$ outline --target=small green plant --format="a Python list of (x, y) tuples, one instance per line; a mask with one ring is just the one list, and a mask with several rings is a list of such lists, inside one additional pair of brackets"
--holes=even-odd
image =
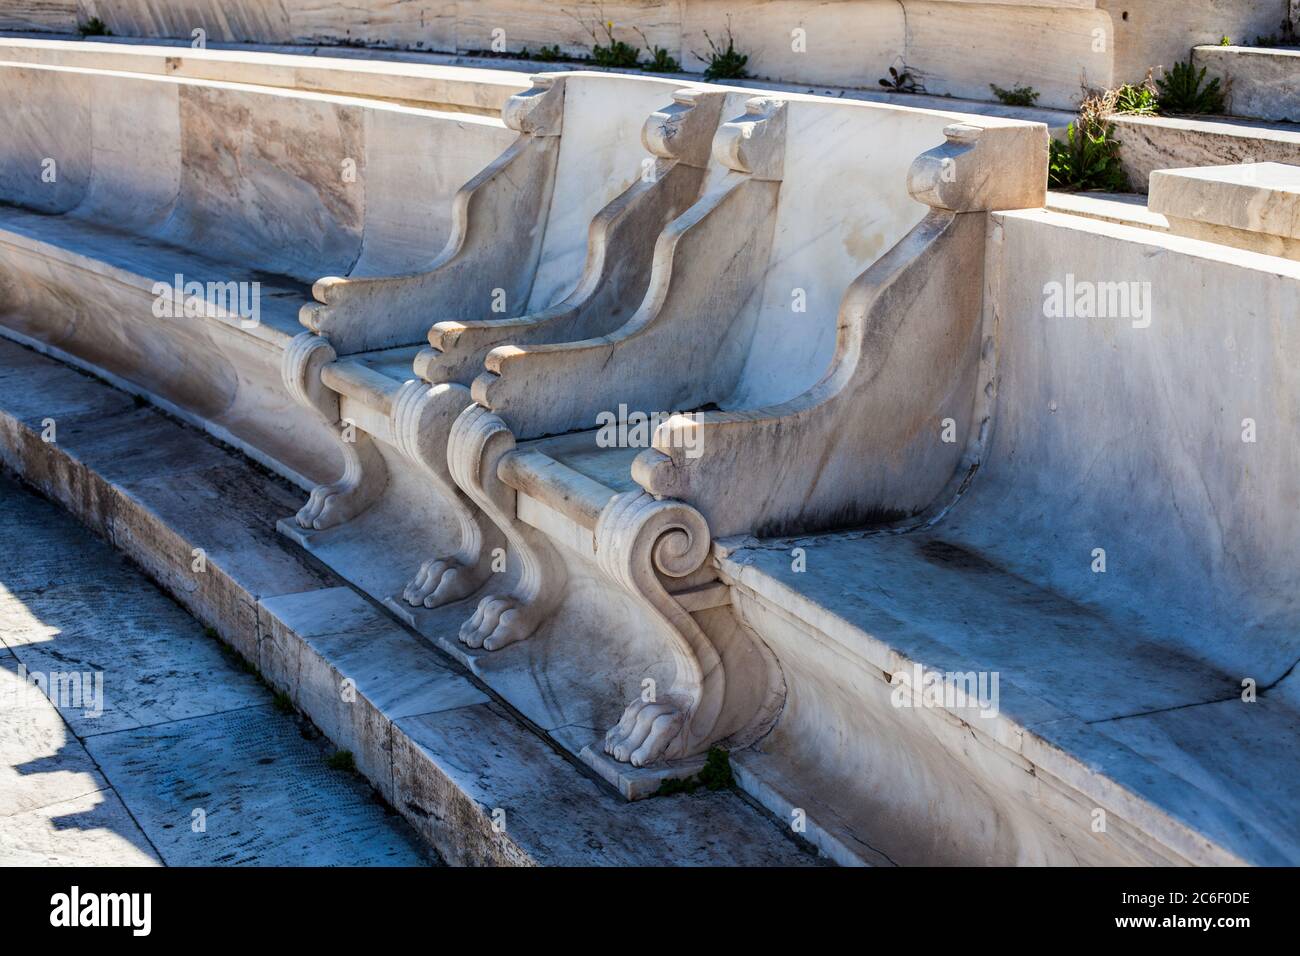
[(1108, 123), (1089, 125), (1077, 120), (1067, 126), (1067, 137), (1064, 143), (1054, 139), (1050, 142), (1049, 183), (1050, 188), (1070, 191), (1089, 190), (1120, 192), (1128, 190), (1128, 182), (1119, 160), (1119, 142), (1113, 138), (1113, 127)]
[(79, 35), (83, 37), (94, 36), (112, 36), (113, 34), (107, 27), (103, 20), (98, 17), (91, 17), (90, 19), (77, 25), (77, 31)]
[(1159, 110), (1158, 92), (1152, 79), (1152, 74), (1150, 70), (1142, 84), (1125, 84), (1113, 91), (1114, 99), (1113, 113), (1136, 115), (1155, 115)]
[(650, 72), (671, 73), (678, 73), (682, 71), (680, 62), (667, 49), (651, 43), (641, 28), (635, 27), (636, 31), (641, 38), (646, 51), (650, 58), (647, 62), (641, 64), (642, 69)]
[(1233, 44), (1229, 36), (1224, 35), (1219, 42), (1219, 46), (1225, 47), (1232, 46)]
[(727, 789), (733, 786), (735, 782), (729, 762), (729, 753), (722, 748), (714, 747), (708, 751), (705, 764), (698, 775), (699, 782), (707, 789), (713, 791)]
[(276, 692), (274, 696), (274, 705), (279, 712), (286, 714), (293, 713), (295, 709), (291, 699), (287, 693), (281, 690)]
[(588, 33), (592, 41), (592, 47), (589, 59), (595, 66), (617, 69), (637, 68), (639, 59), (639, 50), (627, 43), (614, 37), (614, 21), (605, 19), (602, 7), (600, 20), (594, 24), (586, 23), (571, 12), (564, 11)]
[(526, 59), (532, 59), (541, 62), (553, 62), (567, 59), (557, 44), (549, 46), (543, 46), (534, 54), (530, 54), (526, 46), (521, 55)]
[(1120, 142), (1114, 138), (1114, 130), (1109, 118), (1116, 110), (1120, 89), (1089, 93), (1083, 100), (1076, 120), (1068, 126), (1064, 142), (1053, 139), (1049, 146), (1049, 187), (1068, 191), (1095, 190), (1123, 192), (1128, 190), (1129, 184), (1120, 159)]
[(1157, 81), (1159, 106), (1163, 112), (1186, 114), (1218, 114), (1225, 112), (1225, 96), (1217, 77), (1205, 83), (1207, 69), (1203, 67), (1198, 71), (1190, 61), (1183, 61), (1176, 64)]
[(326, 765), (331, 769), (346, 772), (355, 772), (356, 769), (354, 757), (351, 751), (347, 750), (336, 750), (326, 760)]
[(697, 774), (691, 777), (663, 780), (654, 796), (670, 796), (683, 793), (692, 794), (702, 787), (710, 791), (716, 791), (731, 788), (735, 782), (730, 766), (728, 753), (725, 749), (714, 747), (707, 752), (705, 764)]
[(706, 60), (708, 64), (704, 72), (704, 79), (709, 80), (738, 79), (749, 77), (746, 68), (749, 57), (736, 49), (729, 17), (728, 19), (725, 46), (714, 41), (708, 32), (704, 30), (704, 36), (710, 48), (710, 54), (706, 57), (698, 53), (694, 54), (699, 60)]
[(1031, 87), (1018, 85), (1011, 89), (1005, 89), (990, 83), (990, 88), (999, 101), (1005, 105), (1020, 107), (1032, 107), (1040, 94)]
[(894, 67), (888, 69), (889, 77), (879, 79), (879, 84), (886, 89), (898, 93), (917, 93), (924, 92), (924, 88), (910, 69), (904, 63), (901, 70)]
[(637, 67), (639, 63), (639, 51), (634, 47), (621, 40), (617, 40), (610, 36), (606, 45), (597, 44), (593, 46), (591, 60), (595, 65), (604, 67), (624, 69)]

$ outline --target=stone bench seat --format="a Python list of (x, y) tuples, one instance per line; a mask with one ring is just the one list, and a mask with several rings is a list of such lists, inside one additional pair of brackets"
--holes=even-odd
[[(936, 183), (952, 162), (954, 195), (1011, 205), (1042, 200), (1037, 161), (1046, 147), (1046, 130), (1027, 123), (991, 122), (986, 128), (955, 124), (958, 115), (806, 98), (749, 98), (744, 112), (720, 126), (713, 147), (715, 160), (729, 171), (658, 236), (652, 281), (637, 312), (617, 329), (600, 337), (540, 345), (509, 345), (492, 350), (471, 389), (476, 404), (460, 415), (447, 448), (453, 478), (501, 530), (522, 568), (517, 580), (491, 588), (458, 636), (472, 650), (482, 648), (514, 659), (515, 669), (584, 667), (607, 686), (631, 686), (633, 675), (652, 675), (663, 697), (633, 700), (602, 743), (586, 745), (581, 756), (632, 796), (714, 744), (741, 747), (762, 734), (783, 694), (769, 658), (744, 624), (728, 614), (727, 589), (707, 559), (714, 519), (692, 496), (650, 488), (643, 458), (659, 454), (659, 435), (679, 421), (682, 430), (694, 428), (689, 413), (672, 417), (655, 431), (655, 446), (602, 448), (596, 426), (604, 416), (652, 416), (691, 412), (709, 405), (746, 412), (815, 388), (843, 333), (836, 308), (847, 287), (866, 269), (894, 269), (893, 260), (914, 256), (914, 237), (930, 223), (925, 205), (932, 197), (915, 184), (908, 195), (909, 169), (926, 159)], [(650, 627), (618, 627), (616, 644), (598, 658), (582, 647), (583, 662), (569, 661), (563, 594), (591, 580), (582, 593), (587, 612), (616, 621), (629, 598), (646, 612)], [(750, 487), (777, 481), (792, 468), (778, 449), (752, 443), (747, 466), (726, 468), (725, 501), (746, 501)], [(981, 254), (984, 220), (977, 214), (966, 217), (958, 253), (933, 258), (945, 270)], [(981, 164), (994, 153), (1007, 171), (993, 180)], [(615, 699), (599, 695), (591, 701), (597, 713), (610, 713)], [(796, 509), (805, 500), (797, 487), (780, 500)], [(950, 301), (956, 286), (934, 285)]]
[(173, 286), (177, 274), (206, 286), (210, 282), (259, 282), (261, 292), (259, 322), (242, 323), (238, 315), (225, 316), (215, 308), (210, 317), (241, 329), (249, 335), (281, 349), (302, 330), (297, 315), (307, 285), (290, 277), (269, 275), (253, 268), (226, 261), (218, 261), (193, 250), (161, 243), (157, 239), (126, 233), (102, 223), (81, 219), (69, 214), (55, 215), (0, 205), (0, 242), (56, 264), (102, 275), (154, 298), (157, 283)]
[[(172, 411), (237, 445), (276, 470), (305, 482), (319, 465), (311, 428), (295, 439), (277, 418), (298, 417), (296, 403), (277, 386), (280, 355), (299, 332), (298, 309), (307, 285), (290, 277), (272, 276), (73, 216), (33, 212), (15, 207), (0, 207), (0, 259), (24, 277), (18, 294), (5, 297), (4, 333), (30, 345), (111, 375)], [(238, 295), (208, 297), (209, 284), (258, 283), (256, 321), (237, 310)], [(169, 311), (159, 318), (153, 315), (159, 286), (172, 290), (177, 275), (203, 286), (203, 297), (168, 294)], [(240, 393), (258, 392), (257, 406), (244, 405)], [(50, 313), (46, 298), (58, 302), (61, 312)], [(94, 316), (114, 316), (96, 324)], [(117, 318), (139, 316), (138, 323)]]
[[(1300, 858), (1300, 820), (1284, 782), (1300, 774), (1300, 754), (1278, 742), (1297, 739), (1300, 717), (1282, 686), (1262, 693), (1256, 703), (1242, 703), (1241, 676), (1181, 651), (1179, 635), (1072, 601), (933, 533), (843, 534), (780, 541), (738, 542), (719, 560), (744, 614), (769, 614), (776, 607), (830, 643), (807, 655), (826, 667), (814, 692), (831, 707), (857, 706), (853, 720), (876, 728), (835, 751), (835, 760), (810, 760), (805, 727), (783, 727), (736, 761), (826, 828), (832, 841), (848, 848), (865, 842), (907, 862), (973, 860), (994, 864), (1040, 864), (1062, 858), (1086, 865), (1108, 863), (1289, 864)], [(980, 706), (935, 706), (928, 712), (893, 707), (891, 699), (919, 665), (932, 674), (998, 674), (996, 716), (980, 716)], [(818, 795), (841, 792), (863, 778), (877, 781), (848, 811)], [(763, 631), (782, 657), (795, 632)], [(792, 571), (791, 548), (805, 549), (805, 569)], [(971, 779), (957, 782), (949, 770), (956, 764), (971, 771)], [(1094, 829), (1097, 809), (1105, 811), (1106, 829)], [(796, 698), (802, 676), (788, 672)], [(923, 818), (917, 807), (937, 808)]]
[[(282, 368), (301, 329), (299, 306), (323, 272), (364, 275), (418, 268), (451, 232), (451, 200), (457, 189), (503, 148), (510, 136), (498, 119), (332, 95), (174, 76), (0, 61), (0, 119), (9, 134), (0, 146), (0, 310), (7, 333), (95, 368), (212, 431), (298, 483), (313, 487), (337, 468), (333, 424), (307, 413)], [(393, 333), (376, 324), (335, 344), (342, 353), (385, 345)]]
[[(493, 537), (447, 473), (446, 446), (452, 422), (472, 402), (468, 388), (490, 349), (504, 342), (540, 342), (615, 329), (635, 309), (649, 279), (655, 235), (693, 202), (710, 179), (722, 174), (709, 160), (709, 145), (727, 100), (743, 101), (743, 92), (687, 88), (676, 81), (578, 72), (546, 75), (507, 103), (502, 115), (518, 135), (511, 148), (458, 192), (455, 235), (427, 271), (405, 275), (321, 279), (300, 319), (318, 337), (301, 345), (324, 350), (375, 326), (409, 330), (387, 350), (355, 351), (303, 370), (335, 397), (349, 428), (340, 447), (347, 464), (339, 477), (316, 488), (287, 531), (326, 562), (411, 618), (477, 590), (485, 572), (478, 558)], [(388, 558), (382, 563), (357, 561), (363, 547), (378, 547)], [(412, 355), (402, 350), (414, 340), (428, 343)]]
[[(872, 532), (773, 539), (739, 536), (714, 545), (738, 615), (753, 625), (784, 665), (786, 716), (753, 752), (737, 756), (771, 806), (805, 807), (843, 852), (865, 843), (902, 862), (1294, 863), (1300, 856), (1300, 823), (1280, 782), (1295, 777), (1299, 690), (1293, 670), (1300, 651), (1295, 585), (1299, 446), (1294, 440), (1300, 272), (1295, 262), (1205, 241), (1039, 210), (992, 212), (984, 312), (998, 318), (985, 352), (995, 364), (985, 421), (960, 482), (922, 514)], [(996, 706), (910, 706), (919, 663), (927, 672), (1000, 678)], [(1053, 295), (1110, 281), (1104, 301), (1062, 308)], [(818, 796), (853, 791), (852, 801)]]

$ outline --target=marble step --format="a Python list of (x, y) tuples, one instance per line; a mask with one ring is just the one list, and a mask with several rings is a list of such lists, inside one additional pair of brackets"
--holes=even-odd
[(815, 865), (824, 862), (736, 790), (631, 802), (559, 748), (450, 658), (276, 532), (276, 520), (296, 509), (302, 493), (199, 432), (142, 405), (132, 396), (27, 348), (0, 339), (0, 461), (130, 557), (197, 619), (212, 628), (340, 747), (352, 751), (358, 769), (449, 863), (475, 865)]
[(1121, 144), (1121, 160), (1134, 192), (1147, 193), (1150, 174), (1155, 170), (1248, 163), (1273, 162), (1300, 166), (1300, 125), (1219, 117), (1205, 118), (1162, 116), (1114, 116), (1115, 136)]
[(1196, 46), (1192, 52), (1193, 65), (1207, 70), (1207, 77), (1217, 77), (1228, 94), (1230, 111), (1235, 116), (1281, 121), (1300, 122), (1300, 47), (1254, 47), (1234, 45), (1230, 46)]
[(1048, 191), (1046, 208), (1052, 211), (1107, 222), (1165, 232), (1169, 230), (1168, 220), (1162, 215), (1151, 211), (1147, 206), (1146, 197), (1136, 194), (1089, 192), (1074, 193), (1055, 191)]

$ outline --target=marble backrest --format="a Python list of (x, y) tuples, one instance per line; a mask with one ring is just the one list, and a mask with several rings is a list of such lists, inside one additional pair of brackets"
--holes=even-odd
[(643, 161), (651, 158), (640, 139), (647, 116), (671, 102), (673, 91), (693, 85), (682, 81), (610, 73), (566, 72), (563, 127), (553, 193), (537, 272), (527, 311), (538, 311), (566, 296), (578, 282), (586, 258), (589, 225), (596, 214), (644, 174)]
[(784, 172), (777, 209), (772, 252), (761, 295), (733, 331), (749, 339), (748, 356), (734, 393), (722, 405), (738, 409), (783, 402), (805, 391), (823, 375), (834, 355), (838, 312), (848, 285), (903, 238), (925, 215), (929, 208), (909, 195), (908, 172), (918, 155), (945, 142), (944, 128), (964, 118), (960, 114), (871, 103), (791, 95), (787, 100)]
[(89, 186), (91, 165), (91, 112), (88, 75), (0, 62), (0, 183), (0, 200), (46, 212), (59, 213), (72, 209), (84, 199)]
[[(0, 64), (0, 115), (17, 134), (0, 144), (0, 199), (48, 212), (61, 212), (196, 251), (213, 259), (309, 282), (330, 272), (345, 274), (356, 267), (381, 273), (419, 268), (438, 254), (450, 230), (451, 199), (462, 184), (508, 146), (514, 135), (496, 118), (414, 108), (380, 101), (226, 83), (72, 68)], [(45, 183), (40, 175), (47, 157), (57, 162), (57, 179)]]
[(986, 269), (986, 313), (996, 314), (996, 389), (988, 444), (973, 482), (935, 529), (949, 541), (1041, 586), (1122, 619), (1141, 620), (1187, 651), (1241, 675), (1225, 685), (1230, 696), (1241, 677), (1252, 676), (1262, 685), (1286, 671), (1300, 654), (1300, 293), (1300, 263), (1180, 237), (1039, 211), (997, 214)]

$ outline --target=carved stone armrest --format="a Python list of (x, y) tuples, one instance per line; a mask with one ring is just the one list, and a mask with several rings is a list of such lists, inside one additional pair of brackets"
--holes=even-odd
[(515, 343), (491, 350), (485, 360), (486, 372), (471, 386), (475, 400), (502, 416), (521, 438), (594, 426), (598, 413), (623, 405), (649, 412), (696, 407), (729, 392), (743, 367), (745, 345), (727, 334), (743, 307), (760, 287), (770, 253), (779, 183), (771, 178), (780, 174), (785, 105), (778, 101), (761, 98), (750, 101), (746, 115), (719, 128), (713, 147), (714, 156), (732, 165), (732, 172), (665, 228), (656, 243), (648, 290), (639, 308), (621, 327), (605, 335), (568, 343), (532, 345)]
[(920, 155), (913, 163), (908, 176), (908, 189), (913, 198), (935, 209), (961, 213), (1044, 207), (1046, 199), (1049, 141), (1047, 126), (1037, 123), (1019, 123), (984, 127), (956, 123), (944, 129), (946, 143)]
[(440, 321), (434, 324), (428, 335), (430, 347), (417, 358), (415, 372), (428, 382), (453, 381), (469, 383), (481, 370), (487, 353), (497, 345), (572, 341), (610, 332), (622, 325), (634, 311), (649, 280), (655, 240), (664, 227), (697, 200), (705, 176), (711, 142), (725, 95), (720, 92), (679, 90), (670, 105), (650, 115), (643, 128), (642, 142), (655, 159), (648, 160), (638, 180), (597, 214), (589, 228), (588, 251), (584, 272), (573, 292), (552, 307), (520, 317), (479, 320)]
[(717, 537), (746, 533), (769, 536), (902, 519), (923, 512), (976, 465), (991, 403), (993, 354), (983, 326), (984, 209), (1035, 201), (1042, 194), (1038, 161), (1046, 147), (1046, 131), (1039, 126), (980, 130), (961, 125), (946, 130), (947, 143), (918, 157), (908, 178), (913, 197), (935, 206), (924, 220), (852, 284), (840, 308), (837, 350), (826, 375), (808, 391), (784, 404), (751, 410), (674, 417), (656, 430), (653, 447), (634, 460), (633, 478), (653, 496), (681, 499), (700, 510)]
[(459, 190), (453, 202), (452, 230), (445, 247), (427, 269), (407, 275), (362, 277), (324, 276), (313, 285), (313, 299), (300, 311), (300, 322), (308, 329), (328, 338), (340, 355), (418, 342), (438, 316), (491, 316), (503, 303), (507, 314), (519, 314), (524, 309), (540, 249), (542, 228), (523, 228), (523, 224), (541, 224), (549, 205), (558, 151), (564, 91), (564, 77), (537, 77), (531, 90), (514, 95), (503, 110), (503, 120), (520, 135), (506, 151)]

